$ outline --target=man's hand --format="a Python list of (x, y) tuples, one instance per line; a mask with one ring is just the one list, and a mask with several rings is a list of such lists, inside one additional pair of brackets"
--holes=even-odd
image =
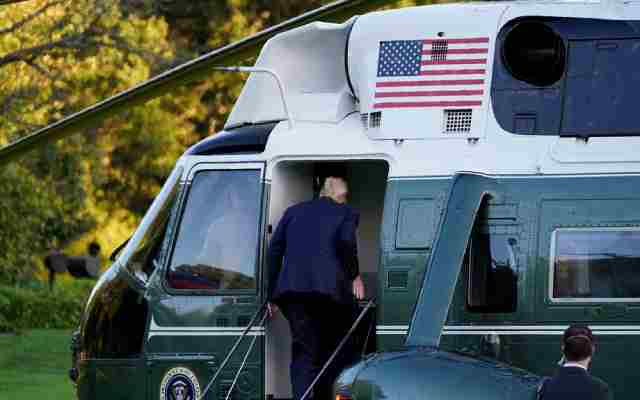
[(358, 275), (354, 280), (352, 285), (353, 289), (353, 293), (357, 300), (361, 300), (363, 299), (365, 294), (365, 290), (363, 282), (360, 275)]
[(279, 310), (277, 306), (275, 304), (271, 303), (267, 303), (267, 316), (268, 318), (272, 318), (275, 314), (277, 314)]

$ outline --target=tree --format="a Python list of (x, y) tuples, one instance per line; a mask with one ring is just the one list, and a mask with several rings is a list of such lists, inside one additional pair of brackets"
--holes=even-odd
[[(173, 60), (172, 46), (167, 42), (167, 25), (161, 17), (142, 18), (133, 14), (124, 17), (120, 2), (113, 0), (73, 0), (53, 1), (35, 0), (27, 3), (0, 8), (0, 105), (3, 111), (0, 117), (0, 141), (7, 142), (148, 78), (157, 70), (167, 68)], [(105, 168), (118, 156), (120, 136), (110, 134), (121, 130), (132, 140), (140, 142), (141, 137), (161, 120), (167, 130), (175, 127), (177, 123), (168, 123), (176, 113), (156, 106), (153, 112), (137, 110), (109, 121), (88, 133), (40, 150), (33, 156), (0, 172), (0, 179), (9, 183), (0, 199), (0, 221), (4, 221), (0, 243), (6, 251), (0, 254), (0, 280), (12, 282), (28, 276), (35, 267), (33, 256), (39, 254), (55, 243), (66, 243), (91, 229), (101, 208), (114, 211), (118, 208), (101, 195), (119, 171)], [(173, 160), (166, 160), (166, 151), (175, 153), (175, 147), (155, 137), (143, 147), (155, 162), (142, 164), (152, 183), (134, 185), (134, 198), (146, 189), (145, 202), (156, 192), (160, 181), (170, 168)], [(122, 145), (139, 151), (133, 142)]]

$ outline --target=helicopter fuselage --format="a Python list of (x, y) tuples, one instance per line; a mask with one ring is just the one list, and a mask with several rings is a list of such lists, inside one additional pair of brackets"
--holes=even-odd
[[(592, 372), (609, 383), (618, 399), (631, 399), (636, 393), (626, 382), (637, 374), (624, 366), (640, 356), (636, 346), (640, 314), (640, 196), (634, 188), (640, 183), (640, 123), (634, 112), (640, 87), (635, 71), (640, 55), (640, 11), (634, 3), (503, 2), (490, 4), (450, 4), (371, 13), (341, 25), (313, 24), (279, 35), (266, 44), (256, 64), (277, 71), (285, 84), (290, 113), (283, 113), (281, 93), (269, 76), (251, 75), (223, 131), (193, 146), (182, 156), (134, 235), (90, 295), (76, 343), (77, 388), (80, 399), (199, 398), (227, 353), (264, 300), (266, 268), (264, 257), (270, 234), (287, 207), (318, 195), (317, 179), (326, 165), (339, 163), (348, 173), (351, 204), (362, 213), (359, 235), (361, 269), (369, 297), (377, 304), (356, 334), (365, 360), (344, 372), (334, 387), (341, 397), (362, 400), (389, 398), (532, 398), (541, 376), (553, 374), (560, 356), (560, 334), (569, 323), (584, 322), (592, 327), (598, 343)], [(290, 341), (286, 321), (280, 316), (249, 329), (247, 338), (208, 393), (207, 398), (233, 399), (291, 398), (288, 371)], [(293, 129), (286, 120), (290, 114), (295, 121)], [(249, 353), (250, 338), (258, 338)]]

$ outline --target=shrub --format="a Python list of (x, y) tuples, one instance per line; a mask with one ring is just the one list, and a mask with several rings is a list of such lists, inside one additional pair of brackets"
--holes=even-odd
[(0, 333), (5, 332), (9, 332), (14, 330), (5, 315), (5, 310), (9, 309), (9, 299), (0, 292)]
[(4, 286), (0, 285), (0, 330), (51, 329), (64, 329), (73, 328), (77, 326), (86, 299), (95, 281), (76, 281), (55, 287), (52, 291), (45, 288), (25, 288)]

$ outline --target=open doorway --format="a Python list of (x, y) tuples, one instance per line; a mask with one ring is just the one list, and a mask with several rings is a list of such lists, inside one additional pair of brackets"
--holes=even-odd
[[(348, 180), (349, 192), (348, 203), (360, 213), (360, 221), (358, 231), (358, 246), (360, 273), (365, 285), (365, 298), (370, 299), (377, 296), (378, 286), (378, 272), (380, 256), (380, 235), (388, 173), (388, 163), (382, 160), (345, 160), (341, 161), (281, 161), (274, 167), (269, 198), (269, 223), (274, 229), (287, 208), (299, 202), (310, 200), (318, 196), (319, 186), (318, 178), (324, 175), (327, 169), (341, 169)], [(277, 315), (274, 319), (270, 320), (266, 328), (266, 393), (276, 399), (288, 399), (292, 397), (290, 384), (289, 367), (291, 357), (290, 350), (291, 341), (288, 324), (282, 315)], [(375, 348), (375, 312), (371, 312), (369, 324), (364, 320), (357, 334), (364, 337), (356, 342), (365, 350)]]

